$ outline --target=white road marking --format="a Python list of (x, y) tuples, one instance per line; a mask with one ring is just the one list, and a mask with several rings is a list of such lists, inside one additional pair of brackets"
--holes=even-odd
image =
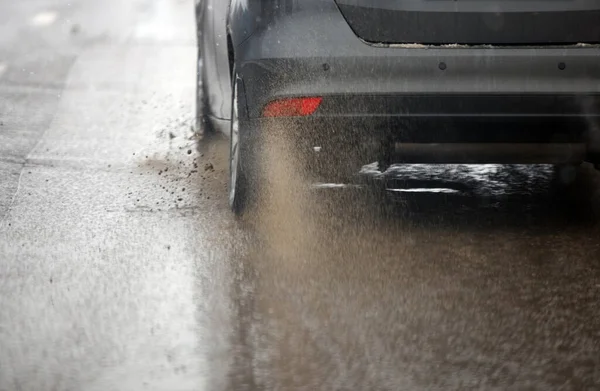
[(35, 26), (42, 27), (52, 25), (56, 20), (58, 16), (58, 13), (53, 11), (45, 11), (37, 14), (31, 19), (31, 23)]

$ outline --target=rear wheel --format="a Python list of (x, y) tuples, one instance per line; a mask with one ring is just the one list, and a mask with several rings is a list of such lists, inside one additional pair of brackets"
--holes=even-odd
[(255, 205), (258, 198), (259, 187), (259, 178), (260, 178), (254, 145), (256, 144), (256, 138), (254, 134), (249, 134), (247, 122), (240, 118), (240, 92), (239, 87), (240, 81), (234, 69), (232, 80), (232, 107), (230, 141), (229, 168), (229, 204), (233, 212), (237, 215), (241, 215)]

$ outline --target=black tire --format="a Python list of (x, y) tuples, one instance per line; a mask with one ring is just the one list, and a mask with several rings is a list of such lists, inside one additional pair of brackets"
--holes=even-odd
[(244, 115), (240, 116), (240, 108), (244, 106), (241, 101), (243, 97), (240, 88), (240, 81), (235, 70), (232, 73), (232, 106), (229, 158), (229, 204), (232, 210), (236, 215), (240, 216), (244, 214), (252, 208), (256, 206), (259, 196), (261, 173), (259, 162), (257, 158), (258, 154), (257, 145), (259, 145), (257, 131), (252, 131), (249, 127), (248, 122), (243, 119)]

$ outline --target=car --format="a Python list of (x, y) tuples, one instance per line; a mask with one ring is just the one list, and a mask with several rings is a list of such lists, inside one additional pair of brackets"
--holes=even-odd
[(439, 0), (201, 0), (196, 3), (199, 54), (198, 85), (198, 120), (208, 129), (221, 129), (230, 136), (229, 202), (235, 213), (243, 213), (259, 196), (264, 168), (260, 162), (265, 150), (265, 138), (272, 133), (284, 134), (305, 172), (314, 172), (317, 178), (351, 179), (358, 166), (377, 161), (382, 172), (393, 163), (542, 163), (571, 167), (585, 161), (600, 164), (599, 118), (600, 107), (600, 0), (540, 1), (502, 0)]

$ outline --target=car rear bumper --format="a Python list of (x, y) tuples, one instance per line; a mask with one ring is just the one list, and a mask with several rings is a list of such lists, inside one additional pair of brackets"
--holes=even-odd
[[(236, 48), (236, 69), (243, 82), (246, 110), (240, 114), (245, 119), (258, 123), (271, 122), (261, 117), (264, 108), (270, 101), (291, 97), (323, 96), (322, 105), (311, 117), (277, 120), (294, 124), (285, 129), (301, 146), (304, 141), (315, 146), (349, 144), (357, 154), (367, 148), (403, 159), (422, 157), (425, 162), (443, 154), (452, 158), (480, 156), (483, 162), (503, 151), (517, 161), (531, 157), (534, 145), (553, 144), (539, 157), (550, 161), (578, 160), (583, 146), (586, 154), (597, 154), (600, 149), (600, 45), (584, 45), (529, 47), (386, 45), (367, 44), (356, 36), (336, 7), (323, 6), (319, 13), (282, 15), (270, 28), (258, 31)], [(418, 153), (396, 152), (398, 143), (430, 145), (420, 148)], [(455, 152), (447, 154), (448, 146), (435, 150), (431, 145), (454, 144)], [(513, 144), (516, 154), (503, 145)], [(465, 144), (479, 144), (478, 148), (460, 146)], [(484, 151), (490, 143), (492, 151)]]
[[(312, 71), (287, 59), (287, 66), (269, 66), (255, 62), (242, 68), (241, 76), (244, 82), (246, 109), (242, 116), (251, 121), (264, 121), (262, 114), (264, 107), (273, 100), (295, 97), (318, 96), (323, 98), (320, 107), (310, 117), (286, 119), (295, 124), (293, 132), (296, 138), (311, 140), (332, 150), (345, 144), (366, 146), (378, 156), (384, 154), (395, 162), (498, 163), (563, 163), (583, 161), (590, 156), (600, 156), (600, 93), (596, 79), (574, 80), (569, 91), (565, 79), (558, 78), (555, 84), (549, 77), (546, 82), (527, 87), (529, 80), (526, 72), (492, 80), (487, 77), (475, 78), (469, 83), (466, 69), (454, 78), (439, 84), (423, 83), (423, 91), (419, 92), (412, 77), (422, 78), (421, 72), (416, 65), (412, 73), (402, 69), (402, 59), (398, 59), (399, 72), (367, 73), (356, 78), (315, 76), (319, 71)], [(521, 79), (523, 89), (505, 87)], [(410, 149), (398, 148), (400, 143), (413, 145)], [(389, 60), (379, 62), (372, 60), (374, 68)], [(352, 73), (350, 64), (342, 67)], [(403, 74), (403, 79), (399, 81), (396, 73)], [(472, 68), (476, 73), (482, 70)]]
[(429, 144), (423, 143), (395, 143), (392, 152), (390, 162), (401, 163), (494, 163), (502, 164), (507, 163), (534, 164), (565, 164), (582, 162), (586, 157), (586, 145), (582, 143), (556, 143), (548, 144), (526, 143), (455, 143), (443, 144), (433, 143)]
[[(574, 118), (548, 118), (528, 117), (524, 118), (490, 117), (427, 117), (409, 118), (397, 116), (368, 116), (362, 115), (348, 116), (331, 116), (284, 118), (259, 118), (247, 120), (251, 131), (275, 135), (289, 143), (304, 156), (309, 155), (322, 156), (334, 162), (353, 160), (358, 165), (385, 160), (391, 163), (509, 163), (532, 164), (536, 163), (557, 164), (578, 163), (590, 158), (594, 154), (590, 149), (589, 137), (583, 126), (557, 127), (557, 123), (567, 125)], [(555, 132), (544, 131), (542, 123), (555, 127)], [(536, 132), (527, 132), (528, 123), (537, 128)]]
[(313, 115), (305, 117), (279, 118), (262, 118), (258, 115), (248, 117), (254, 129), (260, 128), (272, 133), (283, 134), (297, 146), (310, 154), (316, 147), (322, 155), (335, 155), (337, 159), (351, 158), (367, 163), (384, 158), (393, 162), (428, 163), (576, 163), (588, 159), (596, 161), (599, 149), (600, 95), (562, 95), (540, 94), (532, 95), (498, 94), (476, 95), (425, 94), (419, 95), (324, 95), (321, 105)]

